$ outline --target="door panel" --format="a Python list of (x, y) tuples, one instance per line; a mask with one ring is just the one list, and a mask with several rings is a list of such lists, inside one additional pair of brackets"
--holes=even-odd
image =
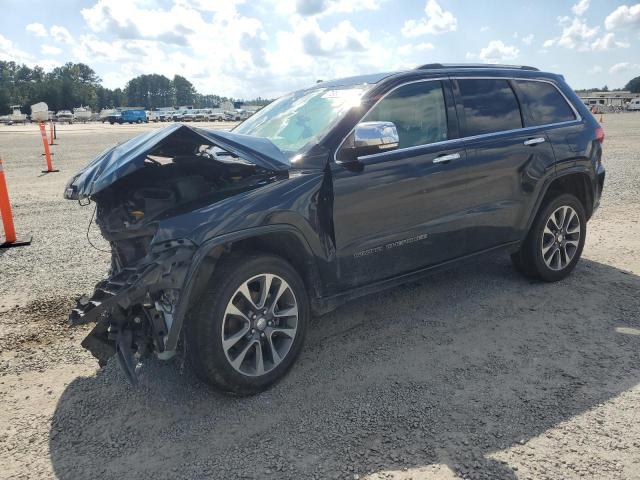
[(512, 241), (520, 240), (524, 234), (523, 229), (533, 208), (543, 180), (554, 168), (555, 159), (552, 148), (543, 128), (502, 133), (466, 142), (469, 166), (466, 170), (465, 180), (469, 202), (474, 207), (469, 210), (466, 229), (470, 252), (481, 250)]
[[(337, 165), (333, 166), (334, 192), (334, 223), (340, 270), (340, 282), (342, 286), (356, 286), (410, 271), (451, 258), (461, 248), (451, 244), (452, 229), (459, 228), (458, 204), (453, 192), (465, 189), (456, 179), (460, 173), (459, 164), (465, 163), (466, 157), (463, 142), (447, 142), (446, 146), (425, 146), (408, 151), (389, 152), (369, 157), (360, 172)], [(433, 162), (437, 157), (449, 154), (459, 154), (461, 158), (447, 164)]]

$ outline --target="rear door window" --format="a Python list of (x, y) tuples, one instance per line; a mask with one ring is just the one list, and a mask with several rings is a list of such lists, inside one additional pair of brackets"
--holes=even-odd
[(396, 126), (399, 138), (399, 148), (403, 148), (428, 144), (448, 140), (447, 116), (442, 85), (441, 81), (425, 81), (404, 85), (393, 91), (381, 100), (366, 116), (362, 121), (386, 121), (393, 122)]
[(464, 137), (522, 128), (521, 114), (518, 101), (508, 81), (501, 79), (458, 79), (457, 83), (464, 115), (462, 131)]
[(533, 126), (557, 123), (574, 120), (576, 119), (574, 112), (563, 96), (553, 84), (539, 81), (517, 80), (515, 82), (518, 90), (521, 94), (524, 105), (530, 116), (531, 120)]

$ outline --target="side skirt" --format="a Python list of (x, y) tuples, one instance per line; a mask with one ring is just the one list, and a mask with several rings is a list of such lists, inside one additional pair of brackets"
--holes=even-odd
[(322, 315), (335, 309), (342, 304), (363, 296), (370, 295), (391, 288), (407, 283), (413, 282), (438, 272), (452, 268), (462, 263), (474, 258), (499, 251), (505, 250), (511, 253), (516, 252), (520, 248), (521, 241), (514, 241), (497, 246), (434, 265), (386, 279), (354, 288), (336, 295), (314, 299), (312, 301), (312, 310), (315, 315)]

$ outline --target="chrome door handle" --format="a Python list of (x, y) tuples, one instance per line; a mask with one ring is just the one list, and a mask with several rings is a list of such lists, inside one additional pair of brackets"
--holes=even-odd
[(448, 162), (453, 160), (460, 159), (461, 157), (460, 153), (451, 153), (453, 154), (449, 154), (437, 157), (433, 160), (433, 163), (439, 163)]
[(529, 146), (539, 144), (545, 142), (545, 138), (541, 137), (539, 137), (537, 138), (529, 139), (523, 142), (525, 146)]

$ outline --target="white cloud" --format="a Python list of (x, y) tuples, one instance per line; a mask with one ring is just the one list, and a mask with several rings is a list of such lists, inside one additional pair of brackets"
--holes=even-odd
[(619, 7), (607, 16), (604, 23), (607, 30), (615, 30), (621, 28), (640, 28), (640, 3), (631, 6), (623, 5)]
[(41, 53), (44, 55), (57, 55), (61, 53), (62, 53), (62, 49), (54, 46), (43, 44), (45, 45), (41, 45)]
[(433, 44), (429, 42), (422, 42), (424, 43), (412, 44), (406, 44), (402, 45), (397, 48), (398, 54), (402, 56), (409, 56), (413, 55), (417, 53), (425, 52), (434, 50), (435, 48)]
[(559, 17), (558, 22), (564, 29), (559, 37), (545, 41), (543, 45), (546, 48), (555, 45), (561, 46), (569, 49), (573, 49), (581, 51), (585, 51), (590, 49), (595, 37), (598, 33), (600, 27), (589, 27), (583, 19), (575, 18), (571, 20), (566, 17)]
[(52, 38), (58, 42), (63, 43), (69, 44), (73, 43), (73, 38), (70, 33), (65, 27), (57, 25), (53, 25), (50, 29), (50, 34)]
[(486, 63), (499, 63), (515, 59), (519, 56), (519, 51), (518, 47), (505, 45), (501, 40), (492, 40), (486, 47), (482, 48), (478, 54), (469, 53), (465, 54), (467, 59), (478, 59)]
[(602, 72), (603, 68), (599, 65), (595, 65), (586, 72), (591, 75)]
[(443, 10), (436, 0), (428, 0), (425, 7), (426, 17), (416, 21), (412, 19), (405, 21), (401, 31), (405, 37), (414, 37), (426, 34), (440, 34), (457, 30), (457, 18), (449, 11)]
[(589, 6), (590, 0), (580, 0), (580, 1), (572, 6), (572, 10), (574, 14), (580, 16), (582, 15), (588, 10)]
[(601, 51), (608, 50), (615, 47), (622, 48), (629, 48), (631, 44), (624, 42), (614, 41), (614, 33), (608, 33), (603, 36), (595, 40), (591, 45), (591, 49), (595, 51)]
[(18, 63), (24, 63), (29, 65), (33, 65), (33, 56), (30, 54), (18, 48), (14, 45), (12, 41), (0, 34), (0, 61), (12, 61)]
[(340, 56), (345, 52), (360, 52), (365, 50), (370, 43), (368, 30), (359, 31), (354, 28), (350, 21), (344, 20), (333, 28), (323, 32), (315, 19), (310, 19), (301, 23), (300, 31), (303, 47), (305, 53), (312, 56), (322, 56), (335, 57)]
[(531, 45), (533, 41), (534, 37), (533, 33), (528, 35), (521, 38), (522, 43), (526, 45)]
[(485, 32), (489, 30), (490, 28), (491, 27), (484, 25), (486, 26), (481, 26), (480, 28), (480, 32)]
[[(316, 17), (336, 11), (376, 8), (383, 0), (359, 0), (355, 2), (329, 0), (327, 8), (321, 13), (304, 16), (295, 13), (296, 2), (270, 3), (264, 14), (280, 13), (288, 7), (287, 23), (267, 32), (259, 18), (239, 13), (238, 0), (231, 2), (210, 2), (199, 0), (206, 9), (191, 1), (177, 0), (165, 7), (151, 6), (147, 3), (133, 0), (127, 3), (98, 0), (92, 7), (81, 11), (89, 33), (78, 36), (73, 51), (74, 60), (94, 64), (108, 64), (111, 71), (100, 72), (106, 87), (123, 87), (127, 79), (141, 74), (156, 73), (170, 77), (176, 74), (184, 75), (191, 80), (199, 91), (237, 97), (274, 96), (315, 83), (316, 79), (327, 79), (378, 71), (382, 68), (394, 68), (404, 61), (397, 56), (397, 43), (372, 39), (367, 30), (357, 28), (348, 20), (320, 25)], [(325, 7), (323, 2), (315, 11)]]
[(26, 24), (25, 30), (29, 33), (33, 34), (37, 37), (46, 37), (47, 35), (47, 31), (44, 25), (40, 23), (31, 23), (27, 25)]
[(640, 65), (639, 64), (635, 64), (628, 62), (621, 62), (614, 65), (609, 69), (609, 73), (614, 74), (615, 74), (627, 71), (632, 70), (640, 69)]

